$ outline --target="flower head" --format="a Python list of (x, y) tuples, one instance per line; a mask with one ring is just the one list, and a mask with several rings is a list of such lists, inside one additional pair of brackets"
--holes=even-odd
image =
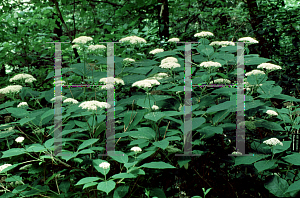
[(178, 62), (177, 58), (172, 57), (168, 57), (164, 59), (161, 61), (161, 64), (172, 62), (178, 63)]
[(63, 81), (55, 81), (54, 84), (57, 85), (61, 85), (59, 84), (64, 85), (65, 85), (66, 82), (62, 80)]
[(108, 85), (103, 85), (102, 84), (101, 89), (110, 89), (114, 88), (114, 85), (112, 84), (106, 84)]
[(257, 68), (263, 68), (267, 70), (274, 70), (283, 69), (279, 66), (274, 64), (268, 63), (263, 63), (259, 65), (258, 64)]
[(131, 150), (132, 151), (137, 152), (141, 152), (143, 150), (139, 147), (135, 146), (136, 147), (132, 147)]
[(149, 54), (156, 54), (161, 52), (165, 52), (164, 51), (163, 49), (155, 49), (151, 51), (150, 50)]
[(11, 82), (19, 80), (23, 80), (24, 78), (25, 82), (30, 83), (34, 81), (36, 81), (36, 80), (32, 75), (28, 74), (27, 74), (21, 73), (23, 74), (18, 74), (14, 76), (14, 77), (9, 80)]
[(200, 67), (206, 67), (204, 68), (215, 67), (221, 67), (221, 64), (217, 62), (209, 61), (205, 62), (202, 62), (200, 65)]
[(235, 46), (235, 43), (230, 41), (214, 41), (212, 42), (208, 45), (214, 46), (215, 45), (224, 47), (229, 46)]
[(70, 103), (77, 104), (78, 102), (78, 101), (72, 98), (68, 98), (64, 100), (63, 103)]
[(88, 50), (95, 51), (93, 50), (102, 49), (106, 49), (106, 46), (102, 45), (90, 45), (88, 48)]
[(158, 106), (154, 105), (152, 107), (153, 110), (158, 110), (160, 108)]
[(14, 140), (18, 143), (22, 143), (24, 141), (24, 137), (19, 137)]
[(19, 103), (17, 107), (19, 108), (20, 107), (24, 106), (28, 106), (27, 102), (23, 102)]
[(107, 78), (102, 78), (98, 81), (101, 82), (102, 82), (106, 84), (108, 83), (112, 83), (114, 80), (114, 84), (120, 84), (125, 85), (123, 80), (119, 78), (113, 78), (115, 79), (108, 77), (109, 78), (105, 77)]
[(75, 44), (71, 46), (73, 47), (71, 48), (76, 48), (81, 47), (77, 44)]
[(274, 146), (278, 144), (282, 146), (284, 145), (282, 144), (284, 143), (280, 142), (281, 141), (276, 138), (271, 138), (269, 139), (264, 141), (263, 143), (264, 143), (270, 146)]
[(166, 73), (160, 73), (156, 74), (152, 77), (146, 78), (150, 80), (150, 79), (154, 79), (159, 80), (163, 79), (163, 78), (168, 76), (168, 74)]
[(106, 162), (101, 162), (103, 163), (99, 164), (99, 168), (100, 167), (104, 169), (108, 169), (110, 166), (110, 164)]
[(262, 71), (258, 70), (253, 70), (250, 72), (248, 72), (244, 75), (246, 76), (255, 75), (266, 74)]
[(210, 81), (209, 85), (210, 84), (214, 84), (212, 83), (219, 84), (223, 84), (221, 83), (225, 84), (229, 84), (232, 82), (230, 80), (226, 79), (215, 79), (217, 80)]
[(152, 87), (152, 85), (160, 85), (160, 83), (155, 79), (147, 79), (139, 81), (138, 81), (132, 84), (132, 87), (137, 86), (135, 87), (143, 88)]
[(3, 164), (5, 165), (1, 165), (0, 168), (0, 172), (1, 172), (5, 169), (10, 166), (13, 166), (10, 164)]
[(127, 58), (123, 59), (123, 62), (135, 62), (135, 60), (130, 58)]
[(236, 152), (232, 152), (233, 155), (242, 155), (242, 153), (237, 151)]
[(178, 38), (172, 38), (167, 41), (169, 42), (179, 42), (181, 40)]
[(81, 36), (73, 40), (73, 43), (79, 43), (84, 44), (88, 42), (89, 41), (94, 40), (92, 39), (94, 38), (85, 36)]
[(135, 36), (130, 36), (128, 37), (127, 37), (120, 39), (119, 43), (120, 42), (129, 42), (131, 44), (146, 43), (146, 40), (142, 38)]
[(258, 41), (253, 38), (249, 37), (244, 37), (237, 40), (240, 41), (244, 41), (244, 42), (249, 44), (260, 43)]
[(18, 85), (12, 85), (8, 86), (5, 88), (0, 89), (0, 93), (5, 94), (11, 93), (15, 93), (19, 92), (22, 88), (22, 86)]
[(101, 102), (93, 100), (91, 101), (87, 101), (80, 104), (79, 107), (81, 107), (83, 109), (93, 110), (97, 110), (97, 107), (104, 108), (109, 108), (111, 107), (110, 104), (109, 104), (105, 102)]
[(64, 96), (57, 96), (55, 97), (50, 100), (51, 102), (55, 102), (57, 97), (59, 100), (63, 100), (67, 98)]
[(213, 33), (207, 31), (203, 31), (199, 33), (197, 33), (193, 36), (196, 37), (201, 37), (210, 36), (214, 36)]
[(181, 64), (173, 62), (170, 62), (162, 64), (158, 67), (169, 69), (173, 69), (181, 66), (179, 65)]
[(273, 116), (271, 115), (277, 116), (278, 115), (275, 111), (271, 110), (267, 110), (266, 112), (267, 114)]

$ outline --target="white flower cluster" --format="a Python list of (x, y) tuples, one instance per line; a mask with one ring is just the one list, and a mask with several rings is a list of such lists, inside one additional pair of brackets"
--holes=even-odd
[(10, 164), (3, 164), (5, 165), (1, 165), (0, 168), (0, 172), (1, 172), (5, 169), (10, 166), (13, 166)]
[(93, 51), (99, 49), (106, 49), (106, 46), (102, 45), (90, 45), (88, 48), (88, 50), (92, 50)]
[(221, 67), (221, 64), (217, 62), (209, 61), (205, 62), (202, 62), (200, 65), (200, 67), (206, 67), (204, 68), (213, 67)]
[(196, 37), (201, 37), (210, 36), (214, 36), (214, 34), (210, 32), (206, 31), (201, 31), (203, 32), (197, 33), (193, 36)]
[(155, 49), (151, 51), (150, 50), (149, 54), (153, 54), (153, 55), (161, 52), (165, 52), (164, 51), (163, 49)]
[(25, 138), (23, 137), (19, 137), (14, 140), (18, 143), (22, 143), (23, 142)]
[(22, 74), (18, 74), (9, 80), (10, 82), (19, 80), (23, 80), (24, 79), (26, 83), (30, 83), (34, 81), (36, 81), (36, 80), (33, 76), (29, 74), (24, 74), (24, 73)]
[(276, 138), (271, 138), (269, 139), (264, 141), (263, 143), (264, 143), (270, 146), (274, 146), (278, 144), (282, 146), (284, 145), (282, 144), (284, 143), (280, 142), (281, 141)]
[(119, 42), (130, 42), (131, 44), (146, 43), (146, 40), (142, 38), (135, 36), (128, 36), (130, 37), (126, 37), (119, 40)]
[(233, 155), (242, 155), (242, 153), (237, 151), (236, 152), (232, 152)]
[(253, 38), (249, 37), (244, 37), (237, 40), (239, 41), (243, 41), (249, 44), (260, 43), (258, 41)]
[(160, 73), (156, 74), (152, 77), (146, 78), (150, 80), (153, 79), (159, 80), (163, 79), (163, 78), (168, 76), (168, 74), (166, 73)]
[(68, 98), (64, 100), (63, 103), (70, 103), (77, 104), (78, 102), (78, 101), (72, 98)]
[(99, 164), (99, 168), (100, 167), (104, 169), (108, 169), (110, 166), (110, 164), (106, 162), (101, 162), (103, 163)]
[(57, 85), (61, 85), (59, 84), (64, 85), (65, 85), (66, 82), (62, 80), (63, 81), (55, 81), (54, 84)]
[(224, 47), (229, 46), (235, 46), (235, 43), (230, 41), (214, 41), (212, 42), (208, 45), (213, 46), (215, 45)]
[(278, 115), (275, 111), (271, 110), (267, 110), (266, 112), (267, 114), (273, 116), (271, 115), (277, 116)]
[(153, 105), (152, 108), (154, 110), (158, 110), (159, 108), (157, 105)]
[(151, 85), (160, 85), (160, 83), (155, 79), (146, 79), (144, 80), (138, 81), (132, 84), (132, 87), (137, 86), (135, 87), (144, 88), (148, 88), (153, 86)]
[(167, 41), (169, 42), (179, 42), (181, 40), (178, 38), (172, 38)]
[(135, 62), (135, 60), (130, 58), (127, 58), (123, 59), (123, 62)]
[(250, 72), (245, 73), (245, 76), (255, 75), (262, 74), (262, 75), (265, 74), (263, 71), (257, 70), (253, 70)]
[(2, 94), (15, 93), (19, 92), (22, 88), (22, 86), (18, 85), (11, 85), (9, 86), (8, 86), (5, 88), (0, 89), (0, 93)]
[(225, 84), (229, 84), (232, 82), (230, 80), (226, 79), (217, 79), (213, 81), (209, 81), (211, 82), (208, 84), (213, 84), (213, 83), (217, 84), (221, 84), (221, 83)]
[(81, 47), (77, 44), (75, 44), (71, 46), (73, 47), (71, 48), (76, 48)]
[(141, 152), (143, 150), (139, 147), (135, 146), (136, 147), (132, 147), (131, 150), (132, 151), (137, 152)]
[(100, 82), (104, 82), (103, 83), (107, 84), (108, 80), (111, 81), (109, 83), (113, 81), (114, 81), (114, 84), (120, 84), (125, 85), (123, 80), (119, 78), (114, 78), (114, 79), (109, 77), (109, 79), (107, 79), (107, 76), (106, 78), (102, 78), (98, 81)]
[(161, 65), (159, 67), (163, 68), (172, 69), (179, 67), (180, 67), (180, 64), (179, 64), (177, 59), (173, 57), (168, 57), (166, 58), (161, 61)]
[(279, 66), (274, 64), (268, 63), (263, 63), (259, 65), (258, 64), (257, 68), (263, 68), (267, 70), (274, 70), (283, 69)]
[(67, 98), (64, 96), (57, 96), (53, 98), (49, 101), (55, 102), (57, 97), (59, 100), (63, 100)]
[(23, 106), (28, 106), (27, 102), (22, 102), (20, 103), (19, 103), (17, 107), (19, 108)]
[(108, 85), (103, 85), (102, 84), (101, 89), (113, 89), (114, 87), (114, 85), (112, 84), (106, 84)]
[(79, 37), (75, 39), (74, 39), (72, 43), (79, 43), (84, 44), (88, 42), (89, 41), (94, 40), (92, 39), (94, 38), (85, 36), (81, 36)]
[(104, 108), (109, 108), (111, 107), (110, 104), (109, 104), (105, 102), (101, 102), (93, 100), (91, 101), (87, 101), (80, 104), (79, 107), (81, 107), (83, 109), (93, 110), (97, 110), (97, 107)]

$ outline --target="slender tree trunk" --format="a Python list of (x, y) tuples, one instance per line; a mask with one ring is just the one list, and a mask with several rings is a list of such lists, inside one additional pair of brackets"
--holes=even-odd
[(162, 40), (163, 35), (164, 37), (165, 38), (169, 38), (169, 13), (168, 4), (168, 0), (158, 0), (158, 3), (162, 3), (162, 5), (158, 6), (158, 16), (159, 32), (159, 36)]

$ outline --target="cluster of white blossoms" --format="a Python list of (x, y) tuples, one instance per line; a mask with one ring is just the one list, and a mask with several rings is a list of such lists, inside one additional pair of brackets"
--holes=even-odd
[(18, 93), (22, 88), (22, 86), (18, 85), (11, 85), (9, 86), (8, 86), (5, 88), (0, 89), (0, 93), (3, 94), (14, 93)]
[(253, 38), (249, 37), (244, 37), (239, 39), (238, 40), (238, 41), (242, 41), (249, 44), (260, 43), (258, 41)]
[(19, 137), (14, 140), (18, 143), (22, 143), (23, 142), (25, 138), (23, 137)]
[(153, 105), (152, 108), (154, 110), (158, 110), (159, 108), (157, 105)]
[(17, 107), (19, 108), (23, 106), (28, 106), (27, 102), (22, 102), (20, 103), (19, 103)]
[(169, 42), (179, 42), (181, 40), (178, 38), (172, 38), (167, 41)]
[(221, 67), (221, 64), (217, 62), (209, 61), (205, 62), (202, 62), (200, 65), (200, 67), (206, 67), (204, 68), (215, 67)]
[(68, 98), (64, 100), (63, 103), (70, 103), (77, 104), (78, 102), (78, 101), (72, 98)]
[(213, 46), (215, 45), (224, 47), (229, 46), (235, 46), (235, 43), (230, 41), (214, 41), (212, 42), (208, 45)]
[(23, 74), (18, 74), (9, 80), (11, 82), (19, 80), (23, 80), (24, 79), (26, 83), (30, 83), (34, 81), (36, 81), (36, 80), (32, 75), (28, 74), (21, 73)]
[(71, 46), (73, 47), (71, 48), (76, 48), (81, 47), (77, 44), (75, 44)]
[(166, 77), (168, 77), (168, 74), (166, 73), (160, 73), (156, 74), (152, 77), (146, 78), (150, 80), (153, 79), (160, 80)]
[(179, 67), (180, 67), (180, 64), (179, 64), (177, 59), (173, 57), (168, 57), (166, 58), (161, 61), (161, 65), (159, 67), (163, 68), (172, 69)]
[(57, 97), (60, 101), (61, 100), (68, 99), (64, 96), (57, 96), (55, 97), (50, 100), (51, 102), (55, 102)]
[(244, 74), (246, 75), (244, 76), (257, 75), (261, 75), (259, 74), (263, 75), (266, 74), (262, 71), (258, 70), (253, 70)]
[(277, 116), (278, 115), (275, 111), (271, 110), (267, 110), (266, 112), (267, 114), (273, 116), (271, 115)]
[(203, 32), (197, 33), (193, 36), (196, 37), (201, 37), (210, 36), (214, 36), (214, 34), (210, 32), (206, 31), (201, 31)]
[(110, 164), (106, 162), (101, 162), (103, 163), (99, 164), (99, 168), (100, 167), (104, 169), (108, 169), (110, 166)]
[(110, 104), (109, 104), (105, 102), (101, 102), (93, 100), (91, 101), (87, 101), (80, 104), (79, 107), (81, 107), (83, 109), (93, 110), (97, 110), (98, 107), (103, 108), (109, 108), (111, 107)]
[(130, 37), (126, 37), (119, 40), (119, 42), (129, 42), (131, 44), (146, 43), (146, 40), (142, 38), (135, 36), (128, 36)]
[(75, 39), (74, 39), (72, 43), (77, 43), (84, 44), (88, 42), (89, 41), (94, 40), (92, 39), (94, 38), (85, 36), (81, 36), (79, 37)]
[(137, 86), (135, 87), (144, 88), (149, 88), (153, 86), (151, 85), (160, 85), (160, 83), (155, 79), (146, 79), (144, 80), (138, 81), (132, 84), (132, 87)]
[(135, 62), (135, 60), (130, 58), (127, 58), (123, 59), (123, 62)]
[(13, 166), (10, 164), (3, 164), (5, 165), (1, 165), (0, 168), (0, 172), (1, 172), (5, 169), (10, 166)]
[(65, 85), (66, 82), (62, 80), (63, 81), (55, 81), (54, 84), (57, 85)]
[(88, 50), (92, 50), (93, 51), (99, 49), (106, 49), (106, 46), (102, 45), (90, 45), (88, 48)]
[(137, 152), (141, 152), (143, 150), (139, 147), (135, 146), (136, 147), (132, 147), (131, 150), (132, 151)]
[(164, 51), (163, 49), (155, 49), (151, 51), (150, 50), (149, 54), (153, 54), (153, 55), (161, 52), (165, 52)]
[(242, 153), (237, 151), (236, 152), (232, 152), (233, 155), (242, 155)]
[(213, 81), (210, 81), (209, 85), (210, 84), (214, 84), (212, 83), (219, 84), (229, 84), (232, 82), (230, 80), (226, 79), (217, 79)]
[(279, 139), (275, 138), (271, 138), (269, 139), (264, 141), (263, 143), (264, 143), (270, 146), (274, 146), (278, 144), (282, 146), (283, 146), (283, 145), (282, 141), (281, 143)]
[(101, 89), (113, 89), (114, 87), (114, 85), (112, 84), (106, 84), (108, 85), (103, 85), (102, 84)]
[(103, 83), (107, 84), (109, 80), (109, 83), (112, 83), (114, 80), (114, 84), (120, 84), (125, 85), (123, 80), (119, 78), (114, 78), (110, 77), (106, 78), (108, 77), (104, 78), (102, 78), (98, 81), (100, 82), (104, 82)]
[(279, 66), (274, 64), (268, 63), (263, 63), (259, 65), (258, 64), (257, 68), (263, 68), (267, 70), (274, 70), (283, 69)]

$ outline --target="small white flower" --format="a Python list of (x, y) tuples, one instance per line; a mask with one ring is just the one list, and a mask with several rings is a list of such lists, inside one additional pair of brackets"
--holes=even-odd
[(156, 54), (161, 52), (165, 52), (164, 51), (163, 49), (155, 49), (151, 51), (150, 50), (149, 54)]
[(283, 69), (279, 66), (274, 64), (268, 63), (263, 63), (259, 65), (258, 64), (257, 68), (263, 68), (267, 70), (274, 70)]
[(237, 40), (239, 41), (243, 41), (249, 44), (260, 43), (258, 41), (250, 37), (244, 37)]
[(168, 57), (164, 59), (161, 61), (161, 64), (172, 62), (178, 63), (178, 62), (177, 58), (172, 57)]
[(132, 147), (131, 150), (132, 151), (137, 152), (141, 152), (143, 150), (139, 147), (135, 146), (136, 147)]
[(93, 100), (91, 101), (87, 101), (80, 104), (79, 107), (81, 107), (83, 109), (93, 110), (97, 110), (97, 107), (104, 108), (109, 108), (111, 107), (110, 104), (109, 104), (105, 102), (101, 102)]
[(281, 141), (276, 138), (271, 138), (269, 139), (264, 141), (263, 143), (264, 143), (270, 146), (274, 146), (278, 144), (282, 146), (284, 145), (282, 144), (284, 143), (280, 142)]
[(254, 75), (258, 75), (263, 74), (261, 75), (266, 74), (262, 71), (258, 70), (253, 70), (250, 72), (248, 72), (244, 75), (247, 76)]
[(110, 166), (110, 164), (106, 162), (103, 162), (98, 166), (104, 169), (108, 169)]
[(5, 169), (10, 166), (13, 166), (10, 164), (3, 164), (5, 165), (1, 165), (0, 168), (0, 172), (1, 172)]
[(267, 112), (265, 112), (269, 115), (272, 115), (277, 116), (278, 115), (275, 111), (271, 110), (267, 110)]
[(214, 36), (213, 33), (205, 31), (201, 31), (203, 32), (197, 33), (193, 36), (196, 37), (201, 37), (210, 36)]
[(128, 36), (130, 37), (126, 37), (119, 40), (119, 42), (129, 42), (131, 44), (146, 43), (146, 40), (142, 38), (135, 36)]
[(225, 84), (229, 84), (232, 82), (230, 80), (226, 79), (217, 79), (213, 81), (210, 81), (209, 85), (210, 84), (214, 84), (212, 83), (219, 84), (223, 84), (221, 83)]
[(17, 107), (19, 108), (20, 107), (24, 106), (28, 106), (27, 102), (23, 102), (19, 103)]
[(169, 42), (179, 42), (181, 40), (178, 38), (172, 38), (167, 41)]
[(18, 85), (12, 85), (8, 86), (5, 88), (0, 89), (0, 93), (5, 94), (11, 93), (15, 93), (19, 92), (22, 88), (22, 86)]
[(123, 62), (135, 62), (135, 60), (130, 58), (127, 58), (123, 59)]
[(160, 108), (158, 106), (154, 105), (152, 107), (153, 110), (158, 110)]
[(95, 51), (93, 50), (102, 49), (106, 49), (106, 46), (102, 45), (90, 45), (88, 48), (88, 50)]
[(81, 36), (73, 40), (73, 43), (79, 43), (84, 44), (88, 42), (89, 41), (94, 40), (92, 39), (94, 38), (85, 36)]
[(50, 100), (51, 102), (55, 102), (57, 97), (59, 99), (62, 100), (66, 99), (66, 97), (64, 96), (57, 96), (55, 97)]
[(206, 67), (204, 68), (213, 67), (221, 67), (221, 64), (217, 62), (209, 61), (205, 62), (202, 62), (200, 65), (200, 67)]
[(137, 86), (135, 87), (143, 88), (152, 87), (152, 85), (160, 85), (160, 83), (155, 79), (147, 79), (139, 81), (138, 81), (132, 84), (132, 87)]
[(238, 152), (232, 152), (233, 155), (242, 155), (242, 153), (237, 151)]
[(98, 81), (100, 82), (104, 82), (103, 83), (107, 84), (108, 80), (110, 85), (114, 80), (114, 84), (120, 84), (125, 85), (123, 80), (119, 78), (113, 78), (115, 79), (108, 77), (109, 78), (105, 77), (107, 78), (102, 78)]
[(68, 98), (64, 100), (63, 103), (70, 103), (77, 104), (78, 102), (78, 101), (72, 98)]
[(23, 142), (25, 138), (23, 137), (19, 137), (14, 140), (18, 143), (22, 143)]
[(23, 80), (24, 78), (25, 82), (31, 83), (29, 82), (36, 81), (36, 80), (32, 75), (28, 74), (21, 73), (23, 74), (18, 74), (14, 76), (14, 77), (9, 80), (11, 82), (19, 80)]

